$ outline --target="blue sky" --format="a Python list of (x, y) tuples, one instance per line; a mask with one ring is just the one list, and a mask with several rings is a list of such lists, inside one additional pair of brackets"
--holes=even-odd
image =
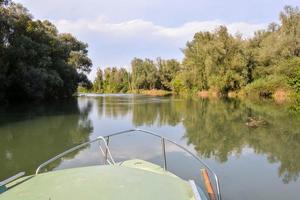
[(89, 76), (91, 80), (94, 79), (96, 68), (101, 67), (114, 66), (130, 68), (130, 62), (133, 57), (149, 58), (153, 59), (159, 56), (163, 58), (174, 58), (181, 60), (183, 56), (180, 49), (185, 46), (186, 41), (191, 40), (195, 32), (200, 31), (213, 30), (220, 25), (226, 25), (232, 34), (238, 32), (242, 33), (245, 37), (251, 37), (256, 30), (266, 27), (269, 22), (277, 22), (279, 13), (285, 5), (300, 6), (300, 0), (205, 0), (97, 0), (51, 0), (47, 1), (35, 0), (16, 0), (28, 8), (35, 18), (42, 19), (47, 19), (53, 22), (58, 28), (60, 32), (70, 32), (79, 39), (89, 44), (89, 55), (93, 61), (93, 70)]

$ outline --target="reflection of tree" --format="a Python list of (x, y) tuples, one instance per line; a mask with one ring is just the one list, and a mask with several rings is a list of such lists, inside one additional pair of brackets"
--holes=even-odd
[(169, 98), (157, 98), (145, 96), (125, 95), (112, 96), (106, 95), (108, 96), (103, 96), (97, 97), (98, 113), (100, 117), (104, 115), (107, 117), (111, 117), (115, 118), (119, 117), (123, 117), (127, 115), (132, 111), (133, 117), (133, 124), (137, 126), (144, 125), (151, 125), (158, 122), (158, 125), (162, 125), (166, 124), (170, 125), (174, 125), (178, 124), (181, 120), (181, 116), (180, 112), (174, 111), (173, 108), (176, 107), (178, 111), (183, 103), (184, 102), (174, 99), (170, 100)]
[(125, 95), (121, 95), (119, 96), (103, 96), (97, 97), (98, 112), (99, 116), (101, 116), (105, 114), (106, 117), (112, 117), (114, 118), (127, 116), (126, 115), (132, 110), (131, 105), (131, 100), (130, 96)]
[(96, 98), (98, 111), (98, 116), (101, 117), (102, 117), (102, 116), (104, 113), (104, 97), (102, 96), (100, 96)]
[(105, 115), (108, 117), (115, 117), (113, 118), (119, 117), (117, 116), (123, 117), (128, 114), (131, 109), (131, 107), (130, 103), (127, 103), (131, 100), (126, 97), (128, 96), (120, 97), (107, 96), (104, 98), (105, 108)]
[(201, 101), (189, 101), (186, 106), (188, 114), (184, 118), (183, 123), (185, 127), (189, 143), (193, 143), (197, 151), (202, 155), (206, 157), (214, 156), (222, 162), (226, 161), (229, 154), (234, 152), (237, 153), (241, 151), (245, 143), (244, 136), (250, 132), (246, 129), (243, 130), (244, 125), (243, 121), (246, 117), (247, 111), (238, 109), (239, 103), (225, 103), (217, 101), (199, 100)]
[[(69, 101), (62, 103), (54, 103), (49, 105), (23, 106), (12, 108), (12, 111), (7, 113), (16, 113), (9, 116), (9, 118), (1, 117), (0, 128), (1, 137), (0, 144), (0, 161), (2, 168), (0, 175), (0, 179), (4, 179), (9, 174), (13, 175), (15, 173), (21, 171), (25, 171), (29, 173), (33, 173), (33, 171), (39, 164), (56, 155), (77, 144), (87, 141), (92, 130), (92, 126), (91, 122), (87, 117), (91, 109), (91, 105), (88, 104), (79, 109), (76, 101)], [(57, 167), (53, 165), (51, 168)], [(71, 157), (76, 155), (70, 155)]]
[[(200, 155), (208, 158), (215, 157), (221, 162), (225, 162), (232, 153), (239, 154), (246, 146), (254, 149), (255, 153), (266, 155), (270, 163), (281, 163), (278, 172), (285, 183), (297, 179), (300, 174), (300, 114), (294, 110), (290, 111), (287, 107), (267, 102), (243, 102), (230, 100), (184, 99), (179, 99), (175, 97), (163, 98), (140, 96), (122, 95), (118, 96), (103, 96), (95, 98), (79, 98), (79, 105), (75, 102), (67, 102), (63, 104), (53, 104), (46, 106), (34, 106), (29, 108), (23, 107), (12, 108), (8, 111), (0, 111), (0, 113), (16, 113), (11, 115), (0, 116), (0, 131), (1, 135), (0, 146), (0, 163), (5, 166), (0, 175), (12, 174), (20, 170), (25, 170), (29, 172), (42, 162), (72, 146), (87, 140), (90, 132), (92, 132), (92, 125), (88, 116), (93, 106), (98, 105), (98, 115), (112, 118), (121, 117), (131, 114), (134, 126), (149, 125), (175, 125), (182, 123), (186, 130), (186, 137), (189, 144), (193, 144)], [(245, 123), (249, 117), (266, 120), (267, 125), (256, 128), (247, 127)], [(51, 169), (57, 166), (59, 161), (50, 166)], [(75, 153), (69, 157), (77, 155)], [(30, 160), (31, 156), (35, 159)]]
[[(240, 152), (246, 145), (254, 149), (257, 154), (266, 154), (268, 158), (269, 162), (280, 162), (279, 175), (283, 177), (283, 181), (286, 183), (299, 177), (300, 167), (300, 131), (299, 122), (300, 124), (299, 114), (291, 114), (285, 107), (272, 104), (252, 104), (248, 102), (242, 103), (235, 101), (223, 102), (225, 101), (214, 101), (203, 100), (188, 103), (187, 107), (189, 111), (184, 118), (184, 125), (186, 128), (186, 134), (189, 143), (194, 144), (197, 151), (202, 155), (206, 157), (214, 156), (222, 162), (226, 161), (229, 155), (233, 152)], [(269, 123), (265, 126), (254, 129), (245, 126), (245, 122), (248, 117), (253, 117), (263, 119)]]
[[(290, 112), (287, 107), (269, 102), (243, 102), (231, 100), (226, 100), (190, 99), (180, 100), (175, 97), (167, 98), (162, 98), (139, 96), (124, 97), (105, 97), (99, 102), (105, 111), (106, 116), (112, 117), (123, 116), (131, 112), (134, 126), (149, 125), (171, 125), (173, 126), (182, 122), (186, 130), (186, 136), (189, 143), (194, 145), (196, 150), (204, 157), (214, 157), (221, 162), (226, 162), (228, 158), (232, 153), (239, 154), (246, 146), (254, 149), (257, 154), (265, 154), (271, 163), (279, 162), (280, 166), (278, 170), (279, 176), (283, 177), (283, 181), (288, 182), (299, 177), (300, 169), (300, 113)], [(255, 128), (247, 127), (245, 123), (249, 117), (264, 120), (268, 123), (263, 126)]]
[(155, 99), (148, 98), (146, 101), (150, 101), (145, 103), (140, 103), (140, 99), (138, 98), (134, 100), (133, 109), (133, 124), (137, 126), (146, 125), (151, 125), (156, 123), (159, 125), (170, 125), (174, 126), (180, 122), (181, 120), (181, 116), (182, 116), (180, 112), (177, 112), (180, 108), (183, 102), (175, 99), (165, 99), (163, 98), (159, 100), (155, 98)]

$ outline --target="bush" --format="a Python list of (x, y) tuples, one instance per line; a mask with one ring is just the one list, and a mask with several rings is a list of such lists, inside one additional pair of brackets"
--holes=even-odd
[(179, 94), (184, 94), (189, 93), (186, 91), (190, 91), (189, 90), (186, 83), (185, 82), (184, 75), (186, 74), (178, 74), (171, 82), (171, 88), (174, 93), (178, 95)]
[(281, 89), (288, 91), (290, 90), (290, 88), (287, 82), (288, 82), (286, 76), (282, 76), (270, 75), (265, 78), (261, 78), (247, 85), (240, 93), (245, 96), (254, 97), (272, 97), (276, 90)]
[(295, 76), (295, 77), (289, 79), (289, 83), (297, 93), (300, 93), (300, 69), (299, 69), (296, 75)]
[(80, 93), (90, 93), (91, 91), (85, 87), (79, 86), (78, 85), (77, 92)]

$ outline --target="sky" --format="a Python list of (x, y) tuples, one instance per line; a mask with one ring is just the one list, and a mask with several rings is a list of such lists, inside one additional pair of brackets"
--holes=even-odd
[(220, 25), (226, 25), (231, 34), (240, 33), (246, 38), (253, 36), (255, 31), (264, 28), (271, 22), (278, 22), (278, 15), (285, 5), (300, 6), (300, 0), (49, 0), (45, 1), (41, 0), (16, 0), (16, 2), (21, 3), (28, 8), (31, 14), (37, 19), (46, 19), (55, 24), (60, 32), (70, 32), (80, 40), (89, 44), (89, 56), (93, 62), (93, 69), (89, 76), (92, 81), (95, 77), (97, 67), (103, 68), (108, 67), (124, 67), (130, 70), (130, 62), (134, 57), (154, 59), (158, 57), (167, 59), (174, 58), (181, 61), (183, 57), (181, 49), (184, 48), (187, 41), (191, 41), (195, 33), (201, 31), (212, 31)]

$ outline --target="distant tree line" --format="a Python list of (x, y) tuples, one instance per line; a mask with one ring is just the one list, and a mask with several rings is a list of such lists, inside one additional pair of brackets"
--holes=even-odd
[(131, 63), (131, 72), (129, 72), (124, 68), (106, 68), (104, 71), (104, 76), (100, 67), (97, 72), (95, 80), (93, 84), (93, 88), (94, 92), (115, 93), (122, 92), (126, 92), (134, 90), (142, 90), (161, 89), (171, 91), (172, 89), (172, 81), (181, 70), (181, 63), (174, 59), (166, 60), (159, 58), (155, 61), (150, 59), (146, 59), (134, 58)]
[(92, 86), (86, 75), (91, 71), (92, 63), (88, 57), (87, 44), (80, 41), (70, 34), (60, 34), (55, 26), (48, 21), (34, 20), (32, 16), (25, 7), (9, 0), (0, 0), (0, 101), (42, 100), (64, 98), (71, 97), (76, 91), (79, 84), (88, 88)]
[(106, 68), (103, 73), (103, 71), (99, 68), (97, 72), (96, 78), (93, 84), (93, 88), (94, 92), (101, 93), (117, 93), (121, 92), (125, 93), (129, 90), (130, 82), (130, 75), (127, 71), (126, 69), (122, 68), (119, 69), (115, 67), (112, 68)]
[(253, 38), (243, 38), (240, 34), (233, 35), (229, 34), (226, 26), (221, 26), (213, 32), (200, 32), (196, 33), (191, 41), (187, 42), (186, 47), (183, 49), (184, 57), (182, 64), (175, 60), (164, 60), (160, 58), (156, 60), (134, 58), (131, 63), (131, 73), (128, 72), (123, 74), (129, 79), (121, 84), (127, 87), (116, 87), (113, 85), (119, 85), (115, 81), (124, 79), (118, 78), (106, 80), (106, 77), (96, 78), (94, 85), (95, 92), (102, 91), (97, 89), (100, 79), (108, 84), (105, 87), (111, 88), (110, 83), (115, 90), (109, 90), (111, 92), (124, 92), (128, 89), (135, 90), (143, 89), (147, 90), (152, 89), (160, 89), (173, 91), (175, 93), (187, 93), (201, 91), (205, 90), (210, 91), (215, 91), (221, 94), (226, 94), (229, 92), (237, 92), (247, 95), (270, 96), (274, 94), (277, 90), (292, 91), (300, 94), (300, 11), (298, 7), (286, 6), (280, 14), (280, 24), (272, 23), (264, 30), (257, 31)]

